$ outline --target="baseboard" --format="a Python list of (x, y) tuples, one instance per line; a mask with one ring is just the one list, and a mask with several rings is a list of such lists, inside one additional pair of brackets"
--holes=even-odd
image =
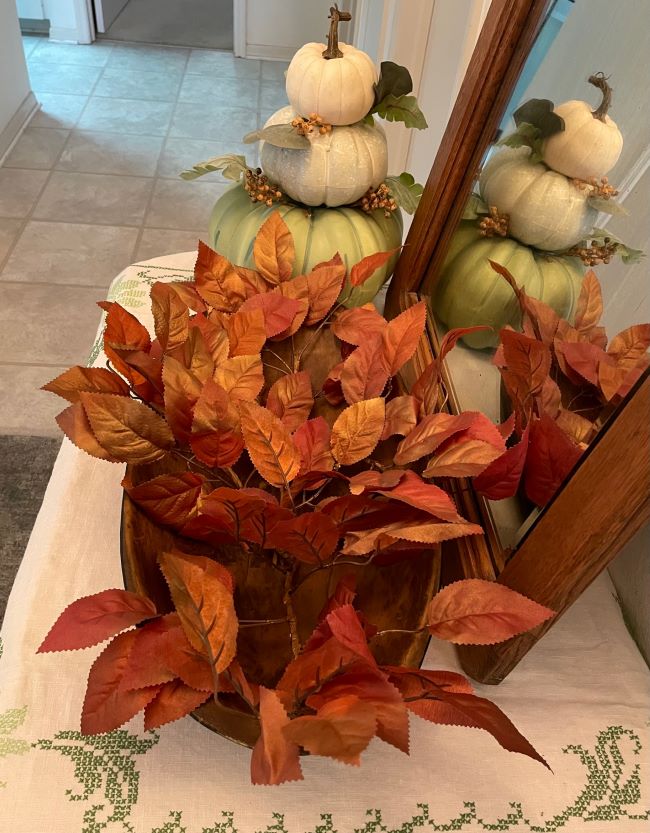
[(0, 167), (5, 159), (35, 114), (40, 109), (40, 105), (31, 90), (18, 108), (6, 127), (0, 133)]
[(290, 61), (296, 51), (297, 47), (283, 46), (278, 46), (259, 44), (252, 44), (248, 43), (246, 46), (246, 58), (283, 61)]

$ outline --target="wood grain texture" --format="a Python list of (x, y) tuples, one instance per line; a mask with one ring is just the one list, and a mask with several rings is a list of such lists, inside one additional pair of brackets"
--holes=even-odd
[(529, 633), (496, 646), (459, 648), (462, 667), (470, 676), (484, 683), (499, 683), (610, 562), (637, 530), (650, 520), (650, 373), (646, 372), (619, 412), (600, 433), (562, 489), (539, 518), (498, 577), (499, 582), (557, 611), (556, 618)]

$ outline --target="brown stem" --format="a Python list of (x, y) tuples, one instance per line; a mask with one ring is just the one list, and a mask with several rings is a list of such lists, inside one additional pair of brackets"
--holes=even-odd
[(602, 100), (599, 106), (592, 113), (593, 117), (605, 123), (605, 118), (611, 105), (612, 93), (612, 89), (607, 82), (608, 80), (604, 73), (599, 72), (588, 77), (588, 82), (597, 88), (602, 91)]
[(254, 620), (239, 620), (239, 627), (241, 628), (258, 627), (262, 626), (280, 624), (285, 624), (290, 620), (286, 617), (283, 618), (270, 619)]
[(338, 32), (338, 26), (340, 21), (351, 21), (351, 16), (350, 12), (342, 11), (339, 10), (337, 4), (330, 8), (330, 13), (329, 18), (331, 21), (328, 36), (328, 44), (327, 49), (322, 52), (322, 57), (328, 60), (335, 58), (342, 58), (344, 53), (339, 49)]
[(297, 621), (292, 599), (293, 587), (293, 581), (297, 568), (295, 567), (285, 574), (285, 580), (283, 602), (287, 612), (287, 618), (289, 625), (291, 645), (294, 657), (298, 656), (301, 648), (297, 629)]

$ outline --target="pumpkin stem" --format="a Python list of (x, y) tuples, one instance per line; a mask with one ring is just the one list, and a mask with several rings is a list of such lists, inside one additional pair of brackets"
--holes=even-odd
[(340, 21), (350, 21), (352, 17), (351, 12), (340, 11), (337, 4), (330, 8), (330, 13), (329, 18), (331, 21), (328, 36), (328, 44), (327, 49), (322, 52), (322, 57), (328, 60), (335, 58), (342, 58), (343, 54), (338, 45), (338, 26)]
[(601, 90), (602, 94), (602, 100), (597, 109), (592, 112), (593, 117), (605, 123), (606, 115), (611, 105), (612, 93), (612, 89), (608, 83), (608, 78), (601, 71), (587, 78), (589, 83)]

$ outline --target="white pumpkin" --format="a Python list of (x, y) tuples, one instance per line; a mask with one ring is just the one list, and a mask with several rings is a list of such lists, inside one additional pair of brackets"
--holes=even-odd
[[(292, 199), (310, 206), (326, 205), (331, 207), (350, 204), (362, 197), (370, 187), (377, 187), (387, 176), (388, 159), (386, 138), (382, 127), (361, 123), (348, 126), (334, 126), (330, 132), (321, 135), (316, 129), (307, 135), (311, 146), (305, 150), (281, 148), (264, 142), (261, 148), (261, 166), (267, 177)], [(284, 107), (269, 118), (265, 126), (290, 123), (296, 114), (291, 107)]]
[(598, 212), (589, 205), (586, 193), (575, 186), (564, 176), (549, 169), (542, 163), (533, 164), (529, 161), (530, 149), (525, 147), (515, 149), (505, 148), (494, 155), (485, 166), (479, 180), (481, 196), (489, 206), (495, 206), (500, 213), (509, 215), (509, 235), (523, 243), (544, 251), (554, 252), (567, 250), (584, 238), (592, 231)]
[(612, 169), (618, 160), (623, 146), (623, 137), (615, 122), (607, 114), (611, 100), (612, 91), (603, 75), (599, 73), (589, 78), (589, 82), (601, 90), (603, 94), (603, 99), (599, 107), (592, 111), (591, 106), (585, 101), (571, 100), (557, 106), (553, 109), (564, 121), (564, 130), (551, 136), (544, 142), (542, 153), (545, 163), (551, 168), (570, 177), (585, 180), (592, 178), (601, 179)]
[(349, 125), (361, 120), (370, 110), (374, 102), (374, 85), (377, 80), (377, 72), (371, 58), (365, 53), (350, 45), (340, 42), (338, 46), (342, 54), (340, 58), (324, 58), (323, 53), (327, 46), (321, 43), (309, 43), (300, 48), (291, 61), (286, 76), (286, 90), (290, 103), (298, 114), (308, 116), (314, 113), (320, 115), (325, 122), (334, 125)]

